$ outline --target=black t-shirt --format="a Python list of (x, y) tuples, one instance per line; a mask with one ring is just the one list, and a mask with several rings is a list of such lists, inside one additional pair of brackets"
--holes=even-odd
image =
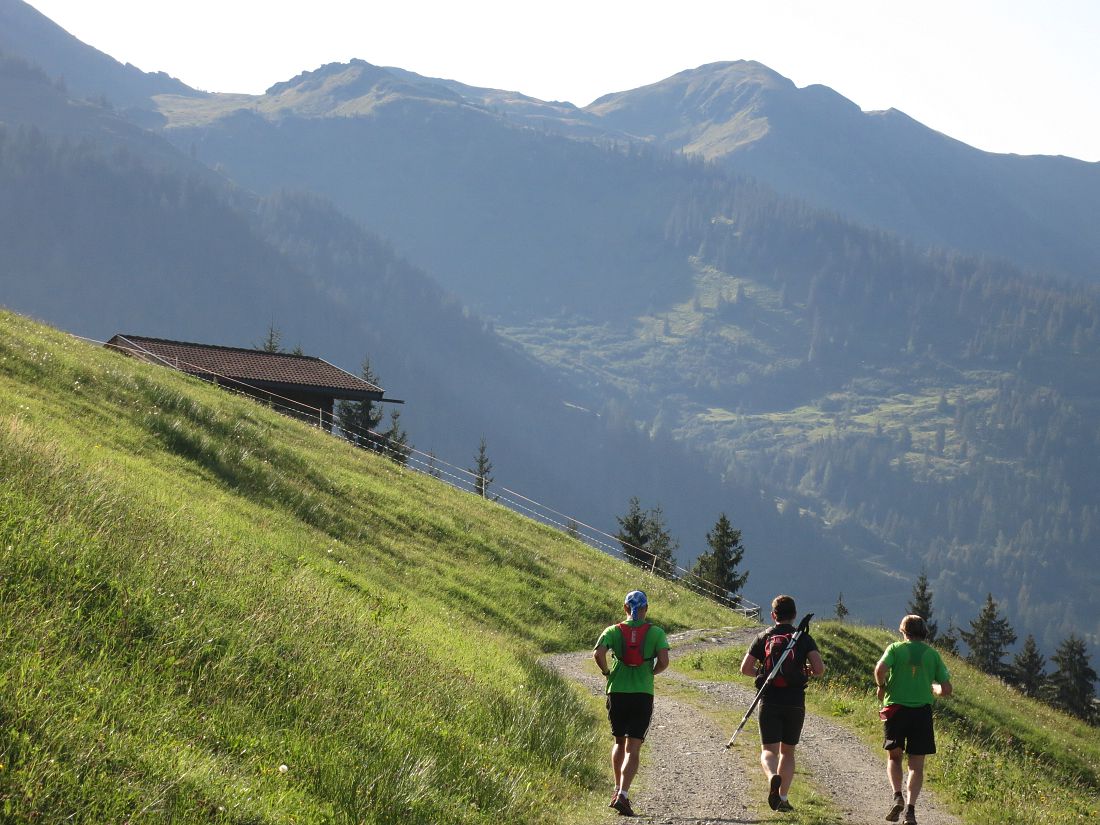
[[(760, 700), (770, 704), (805, 707), (805, 684), (792, 685), (777, 687), (774, 683), (767, 686)], [(788, 623), (780, 623), (758, 634), (750, 647), (749, 652), (758, 662), (763, 663), (765, 658), (765, 643), (770, 636), (779, 633), (793, 633), (798, 629)], [(801, 670), (810, 652), (818, 650), (816, 643), (808, 633), (803, 633), (799, 637), (791, 654), (794, 658), (797, 666)]]

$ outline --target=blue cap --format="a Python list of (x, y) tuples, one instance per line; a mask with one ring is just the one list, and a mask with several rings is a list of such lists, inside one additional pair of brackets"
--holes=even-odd
[(628, 593), (624, 600), (624, 605), (630, 608), (631, 618), (633, 620), (637, 619), (637, 615), (639, 610), (648, 606), (646, 594), (643, 591), (635, 590)]

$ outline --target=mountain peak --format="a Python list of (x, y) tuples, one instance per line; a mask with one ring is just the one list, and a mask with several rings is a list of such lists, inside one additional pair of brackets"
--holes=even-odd
[(273, 85), (264, 93), (267, 103), (275, 103), (281, 109), (286, 109), (305, 116), (346, 116), (366, 114), (380, 104), (398, 99), (415, 99), (454, 104), (462, 103), (461, 96), (441, 85), (411, 82), (398, 74), (360, 59), (353, 59), (347, 63), (328, 63), (315, 70), (303, 72), (290, 80)]

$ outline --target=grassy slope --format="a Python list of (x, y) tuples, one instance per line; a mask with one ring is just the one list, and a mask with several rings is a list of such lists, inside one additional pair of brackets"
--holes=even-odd
[[(1024, 696), (953, 657), (947, 657), (955, 694), (937, 704), (937, 755), (929, 759), (926, 781), (966, 823), (1011, 822), (1023, 825), (1063, 825), (1094, 820), (1100, 813), (1100, 740), (1096, 729)], [(873, 687), (872, 668), (887, 645), (898, 636), (881, 630), (824, 621), (812, 630), (828, 669), (823, 684), (813, 686), (806, 696), (812, 709), (854, 727), (872, 747), (881, 748), (881, 729)], [(735, 679), (743, 650), (691, 656), (676, 664), (686, 674), (705, 679)], [(884, 799), (889, 795), (883, 775)]]
[(729, 613), (503, 509), (360, 451), (247, 401), (163, 369), (141, 365), (0, 310), (0, 811), (5, 822), (531, 822), (554, 819), (563, 802), (585, 800), (604, 769), (596, 719), (572, 691), (533, 663), (539, 652), (585, 647), (616, 614), (622, 592), (642, 584), (651, 592), (655, 620), (670, 628), (731, 622)]

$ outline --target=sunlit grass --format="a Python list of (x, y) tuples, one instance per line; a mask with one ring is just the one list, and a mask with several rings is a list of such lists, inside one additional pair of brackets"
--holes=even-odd
[(667, 582), (657, 580), (493, 504), (398, 467), (248, 401), (158, 367), (143, 365), (6, 313), (0, 313), (0, 817), (12, 822), (469, 823), (560, 821), (562, 806), (586, 810), (606, 771), (602, 722), (585, 698), (534, 661), (540, 653), (586, 647), (617, 614), (623, 592), (640, 585), (650, 590), (655, 619), (671, 629), (729, 624), (729, 613)]

